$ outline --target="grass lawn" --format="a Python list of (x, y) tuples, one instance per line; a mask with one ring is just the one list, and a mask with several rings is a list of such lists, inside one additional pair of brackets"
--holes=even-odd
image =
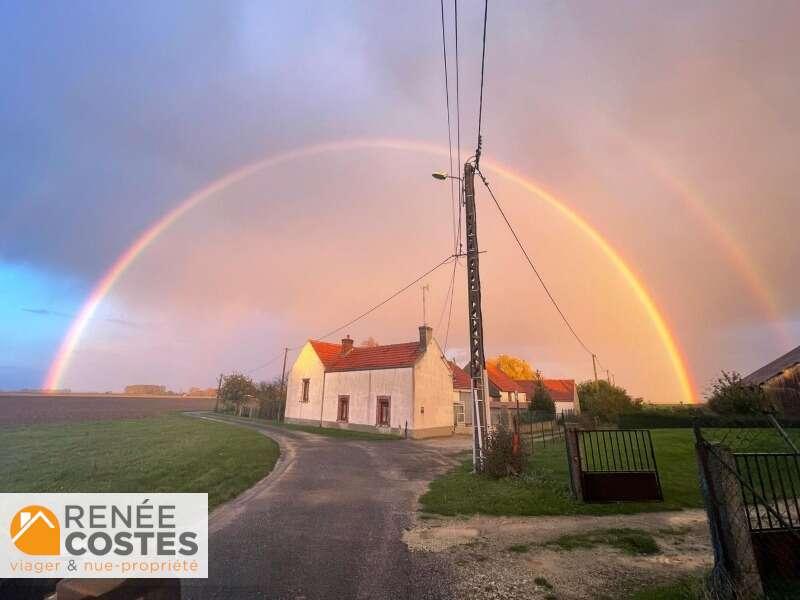
[(688, 508), (701, 508), (703, 504), (699, 487), (692, 430), (686, 429), (651, 430), (665, 500), (660, 502), (593, 504), (578, 503), (571, 498), (564, 442), (536, 444), (526, 472), (522, 477), (495, 480), (471, 474), (471, 459), (467, 459), (453, 471), (432, 482), (427, 493), (421, 497), (422, 511), (446, 515), (465, 515), (478, 514), (523, 516), (585, 514), (591, 515), (620, 514)]
[(254, 431), (179, 415), (167, 415), (158, 417), (128, 420), (4, 427), (0, 428), (0, 492), (208, 492), (210, 509), (234, 497), (254, 484), (272, 470), (279, 454), (277, 443)]
[(315, 426), (311, 425), (304, 425), (281, 422), (274, 420), (255, 418), (233, 417), (229, 415), (220, 415), (250, 423), (261, 423), (289, 430), (299, 431), (336, 438), (351, 439), (384, 441), (401, 439), (401, 435), (374, 433), (373, 432)]
[(685, 577), (671, 583), (645, 587), (634, 593), (628, 600), (700, 600), (707, 597), (702, 575), (698, 575), (694, 577)]

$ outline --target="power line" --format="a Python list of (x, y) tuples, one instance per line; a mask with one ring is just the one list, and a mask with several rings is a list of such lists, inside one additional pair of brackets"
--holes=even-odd
[(266, 362), (245, 372), (245, 374), (250, 374), (261, 369), (266, 367), (273, 363), (278, 359), (282, 357), (284, 353), (283, 349), (281, 352)]
[(484, 83), (485, 61), (486, 40), (488, 5), (488, 0), (485, 0), (485, 4), (483, 28), (482, 56), (481, 65), (480, 91), (479, 102), (478, 127), (477, 131), (478, 135), (477, 140), (477, 147), (475, 155), (475, 164), (476, 170), (478, 170), (482, 143), (481, 131), (482, 123), (482, 110)]
[[(326, 338), (359, 321), (387, 303), (435, 271), (448, 262), (455, 259), (455, 255), (450, 255), (433, 267), (382, 301), (343, 325), (323, 335), (316, 338), (321, 340)], [(270, 365), (283, 356), (284, 350), (279, 353), (266, 362), (244, 372), (245, 374), (249, 374), (266, 367)], [(296, 350), (300, 345), (293, 347), (286, 348), (291, 351)]]
[(450, 289), (450, 300), (449, 304), (447, 325), (446, 330), (443, 351), (445, 355), (448, 347), (450, 328), (452, 316), (452, 312), (454, 295), (454, 284), (455, 280), (456, 268), (458, 264), (458, 258), (456, 257), (454, 261), (452, 274), (451, 278)]
[[(461, 160), (460, 115), (460, 77), (459, 56), (458, 33), (458, 0), (454, 0), (454, 20), (455, 42), (456, 85), (456, 122), (457, 134), (457, 157), (459, 169), (461, 168)], [(461, 191), (460, 192), (460, 200), (462, 200), (461, 195)], [(461, 190), (462, 186), (459, 186)]]
[[(453, 171), (452, 129), (451, 121), (449, 91), (449, 82), (447, 53), (445, 23), (444, 0), (440, 0), (441, 10), (442, 39), (443, 55), (444, 77), (446, 104), (448, 138), (449, 160), (449, 168), (451, 174)], [(451, 179), (450, 183), (452, 222), (453, 220), (454, 253), (458, 253), (458, 246), (456, 216), (455, 180)]]
[[(454, 0), (454, 23), (455, 45), (456, 83), (456, 117), (457, 139), (457, 163), (459, 171), (462, 165), (461, 158), (461, 149), (460, 126), (461, 122), (460, 113), (460, 74), (459, 57), (458, 34), (458, 0)], [(462, 253), (461, 229), (462, 215), (462, 211), (464, 203), (464, 193), (463, 182), (459, 182), (458, 217), (458, 249), (456, 253)]]
[(447, 290), (435, 331), (440, 331), (440, 327), (444, 319), (445, 312), (448, 312), (447, 331), (443, 348), (445, 348), (447, 344), (447, 335), (449, 335), (450, 320), (452, 312), (452, 308), (454, 293), (455, 275), (458, 258), (453, 261), (453, 268)]
[(587, 353), (596, 357), (596, 356), (583, 341), (579, 336), (554, 297), (537, 269), (502, 208), (487, 180), (481, 171), (477, 169), (479, 175), (501, 215), (532, 270), (536, 276), (551, 302), (574, 337)]
[(373, 306), (363, 313), (339, 327), (336, 328), (323, 335), (316, 338), (322, 340), (346, 328), (367, 316), (393, 299), (435, 271), (448, 262), (455, 258), (452, 254), (433, 267), (379, 303)]

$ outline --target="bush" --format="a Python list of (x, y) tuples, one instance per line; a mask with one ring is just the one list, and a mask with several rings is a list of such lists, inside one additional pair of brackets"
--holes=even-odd
[(609, 423), (616, 423), (619, 415), (640, 410), (642, 403), (642, 399), (633, 399), (624, 388), (611, 384), (604, 380), (595, 381), (589, 380), (578, 384), (578, 394), (581, 411), (597, 418), (601, 421)]
[(618, 417), (617, 424), (620, 428), (690, 428), (697, 418), (717, 418), (703, 405), (662, 406), (643, 404), (640, 408), (632, 412), (623, 413)]
[(488, 436), (484, 456), (484, 472), (487, 476), (497, 479), (509, 476), (517, 476), (524, 472), (525, 468), (526, 454), (519, 448), (515, 456), (513, 449), (513, 433), (502, 420)]
[(745, 383), (739, 373), (722, 371), (721, 375), (712, 386), (711, 392), (708, 396), (709, 407), (715, 412), (721, 414), (752, 414), (760, 412), (766, 407), (766, 395), (760, 386)]

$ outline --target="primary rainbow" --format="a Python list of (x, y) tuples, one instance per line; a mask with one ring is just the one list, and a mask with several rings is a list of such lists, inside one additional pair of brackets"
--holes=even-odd
[[(99, 306), (119, 278), (144, 250), (184, 214), (205, 199), (233, 184), (263, 169), (296, 159), (329, 152), (374, 148), (424, 152), (447, 156), (447, 148), (414, 141), (391, 139), (355, 139), (314, 145), (278, 154), (244, 166), (229, 173), (192, 194), (148, 228), (116, 261), (96, 285), (71, 324), (51, 364), (43, 384), (43, 389), (58, 389), (64, 374), (85, 329)], [(664, 346), (683, 393), (683, 402), (696, 402), (695, 391), (682, 354), (662, 314), (638, 277), (608, 241), (582, 217), (540, 186), (500, 164), (484, 159), (482, 167), (519, 185), (547, 202), (595, 243), (621, 274), (643, 306)]]

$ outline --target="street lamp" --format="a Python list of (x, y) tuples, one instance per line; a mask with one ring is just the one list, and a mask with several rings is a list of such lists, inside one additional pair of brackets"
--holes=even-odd
[(438, 180), (442, 180), (453, 179), (457, 180), (462, 181), (462, 178), (456, 176), (452, 176), (445, 172), (441, 171), (432, 173), (432, 177)]

